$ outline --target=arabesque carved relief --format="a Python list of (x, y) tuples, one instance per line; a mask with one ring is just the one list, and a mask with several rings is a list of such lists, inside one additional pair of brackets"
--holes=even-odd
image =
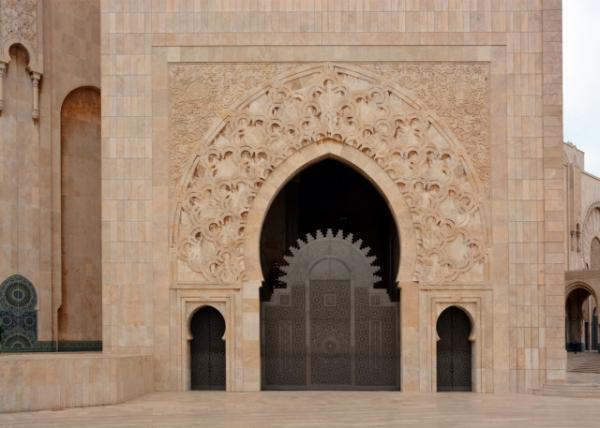
[(417, 63), (377, 62), (360, 65), (380, 76), (385, 76), (388, 81), (401, 88), (408, 88), (432, 111), (440, 118), (467, 150), (470, 155), (470, 159), (480, 180), (487, 187), (489, 180), (489, 70), (487, 64), (469, 63)]
[(429, 284), (455, 281), (482, 282), (486, 249), (483, 227), (480, 185), (468, 155), (468, 148), (454, 141), (434, 114), (389, 83), (385, 83), (375, 75), (354, 66), (321, 64), (302, 67), (296, 72), (270, 81), (223, 114), (223, 120), (198, 143), (195, 155), (181, 183), (178, 195), (178, 257), (209, 283), (235, 284), (243, 279), (243, 244), (246, 218), (258, 189), (279, 164), (308, 145), (332, 140), (355, 148), (378, 163), (400, 189), (410, 209), (417, 234), (417, 268), (415, 279)]
[(194, 155), (194, 150), (207, 132), (228, 114), (228, 109), (237, 102), (249, 91), (268, 80), (297, 65), (282, 63), (246, 63), (230, 64), (216, 63), (212, 64), (175, 65), (170, 68), (169, 80), (170, 96), (170, 143), (169, 151), (170, 167), (169, 171), (171, 185), (175, 187), (184, 172), (186, 163)]
[(23, 41), (32, 46), (36, 46), (37, 28), (37, 0), (0, 0), (0, 35), (2, 41), (11, 40)]

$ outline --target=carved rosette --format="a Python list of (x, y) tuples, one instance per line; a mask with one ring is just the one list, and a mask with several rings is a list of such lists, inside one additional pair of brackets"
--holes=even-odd
[(468, 157), (430, 113), (397, 89), (383, 84), (374, 76), (353, 66), (324, 64), (308, 67), (291, 75), (275, 80), (239, 104), (231, 113), (200, 145), (188, 173), (184, 178), (178, 196), (179, 204), (178, 257), (207, 282), (228, 284), (237, 283), (244, 278), (243, 245), (246, 218), (256, 193), (275, 168), (285, 160), (305, 147), (326, 140), (333, 140), (353, 147), (374, 160), (386, 171), (402, 192), (410, 209), (417, 234), (417, 271), (414, 279), (426, 283), (441, 283), (457, 281), (482, 282), (485, 251), (480, 192)]

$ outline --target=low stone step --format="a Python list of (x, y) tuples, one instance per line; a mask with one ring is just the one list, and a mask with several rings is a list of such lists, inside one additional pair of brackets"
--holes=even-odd
[(546, 384), (540, 389), (533, 392), (535, 393), (533, 394), (547, 396), (558, 396), (578, 398), (596, 398), (600, 399), (600, 384), (564, 383), (552, 383)]

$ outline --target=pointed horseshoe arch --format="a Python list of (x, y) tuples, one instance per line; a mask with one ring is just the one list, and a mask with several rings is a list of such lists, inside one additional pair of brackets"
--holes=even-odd
[(263, 281), (263, 276), (260, 260), (260, 239), (264, 220), (274, 199), (287, 182), (301, 171), (314, 164), (327, 158), (337, 160), (349, 166), (360, 173), (371, 182), (387, 202), (395, 222), (400, 238), (400, 268), (398, 272), (397, 282), (412, 282), (415, 278), (416, 254), (416, 232), (410, 215), (410, 211), (401, 193), (395, 184), (379, 166), (370, 158), (354, 148), (343, 145), (333, 140), (327, 140), (321, 143), (309, 146), (284, 161), (270, 176), (261, 187), (249, 212), (247, 220), (245, 247), (244, 247), (246, 274), (249, 281)]

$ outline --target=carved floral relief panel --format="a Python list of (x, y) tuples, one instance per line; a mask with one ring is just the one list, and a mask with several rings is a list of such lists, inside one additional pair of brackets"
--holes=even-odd
[[(440, 115), (405, 92), (399, 83), (409, 84), (422, 69), (401, 63), (369, 65), (319, 64), (301, 66), (290, 64), (203, 64), (175, 65), (170, 68), (170, 142), (171, 180), (178, 180), (175, 242), (179, 259), (208, 283), (237, 284), (244, 278), (243, 245), (245, 220), (258, 189), (279, 164), (308, 145), (330, 140), (351, 146), (377, 162), (399, 187), (410, 209), (417, 235), (417, 269), (414, 279), (426, 283), (438, 283), (458, 281), (483, 282), (486, 247), (482, 204), (488, 177), (489, 149), (487, 129), (487, 66), (473, 64), (444, 66), (425, 64), (430, 73), (422, 74), (422, 84), (413, 93), (421, 91), (440, 111)], [(429, 81), (440, 73), (445, 75), (436, 90)], [(454, 139), (452, 129), (445, 121), (444, 113), (462, 138)], [(475, 106), (463, 106), (469, 96)], [(467, 117), (459, 119), (461, 111)]]
[(3, 42), (9, 40), (14, 40), (26, 42), (31, 46), (36, 46), (37, 28), (37, 0), (0, 0), (0, 38)]

